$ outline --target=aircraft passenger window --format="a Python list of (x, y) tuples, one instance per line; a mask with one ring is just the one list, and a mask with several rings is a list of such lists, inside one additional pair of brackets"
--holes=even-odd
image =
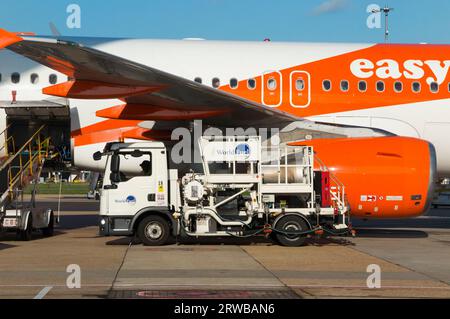
[(38, 74), (34, 73), (32, 75), (31, 73), (30, 80), (32, 84), (37, 84), (39, 82), (39, 78)]
[(20, 74), (16, 72), (14, 73), (12, 73), (11, 76), (11, 82), (15, 84), (19, 83), (20, 81)]
[(349, 82), (346, 80), (342, 80), (340, 84), (340, 87), (343, 92), (347, 92), (349, 89)]
[(383, 81), (378, 81), (376, 84), (376, 90), (379, 92), (384, 92), (385, 88), (385, 85)]
[[(450, 93), (450, 83), (448, 83), (448, 90)], [(0, 83), (1, 81), (1, 73), (0, 75)]]
[(55, 74), (51, 74), (49, 77), (49, 83), (52, 84), (56, 84), (57, 82), (57, 75)]
[(412, 84), (412, 88), (413, 92), (418, 93), (421, 91), (421, 86), (420, 82), (413, 82)]
[(358, 84), (358, 90), (361, 92), (365, 92), (367, 89), (367, 83), (364, 81), (359, 81)]
[(0, 83), (2, 80), (2, 74), (0, 72)]
[(437, 93), (439, 91), (439, 87), (438, 83), (434, 82), (433, 81), (430, 85), (430, 89), (432, 93)]
[(202, 78), (198, 77), (197, 77), (193, 80), (196, 82), (201, 84), (202, 82)]
[(394, 88), (395, 92), (402, 92), (403, 88), (403, 86), (402, 82), (398, 81), (397, 80), (394, 84)]
[(212, 82), (212, 86), (215, 88), (219, 88), (220, 86), (220, 79), (216, 78), (213, 78)]
[(271, 78), (268, 79), (267, 85), (268, 89), (272, 91), (276, 90), (277, 86), (277, 82), (276, 79), (271, 77)]
[(249, 79), (247, 83), (248, 88), (252, 90), (254, 90), (256, 87), (256, 80), (254, 79)]
[(231, 80), (230, 78), (230, 86), (232, 89), (236, 89), (238, 86), (238, 80), (236, 78), (232, 78)]
[(323, 90), (328, 91), (332, 90), (331, 89), (331, 81), (329, 80), (324, 80), (322, 84), (323, 88)]
[(295, 83), (296, 89), (298, 91), (303, 91), (305, 88), (305, 82), (302, 78), (298, 78), (300, 79), (297, 79)]

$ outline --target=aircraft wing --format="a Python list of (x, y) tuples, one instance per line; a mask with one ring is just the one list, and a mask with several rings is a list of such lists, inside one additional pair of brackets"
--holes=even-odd
[[(69, 82), (44, 89), (44, 93), (71, 98), (115, 98), (120, 99), (129, 105), (132, 117), (133, 108), (138, 109), (175, 110), (185, 112), (198, 114), (203, 120), (203, 125), (218, 127), (245, 127), (266, 128), (277, 127), (282, 128), (295, 121), (297, 129), (302, 130), (305, 135), (311, 133), (314, 137), (328, 130), (325, 136), (346, 136), (345, 131), (339, 132), (338, 128), (314, 123), (281, 111), (199, 83), (89, 47), (82, 44), (60, 39), (18, 35), (0, 29), (0, 49), (5, 47), (14, 52), (55, 70), (69, 76)], [(178, 126), (180, 122), (176, 121), (172, 123)], [(105, 92), (101, 97), (98, 92)]]

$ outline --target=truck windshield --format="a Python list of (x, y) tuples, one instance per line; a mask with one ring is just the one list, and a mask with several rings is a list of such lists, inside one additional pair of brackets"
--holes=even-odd
[(120, 164), (119, 169), (121, 181), (125, 181), (138, 176), (152, 176), (152, 162), (151, 153), (144, 153), (143, 156), (137, 158), (133, 157), (129, 154), (119, 154), (120, 158)]

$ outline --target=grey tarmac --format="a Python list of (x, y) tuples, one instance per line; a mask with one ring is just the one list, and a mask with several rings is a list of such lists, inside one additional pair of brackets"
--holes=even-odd
[[(450, 209), (433, 209), (426, 216), (409, 220), (354, 222), (358, 232), (356, 238), (344, 237), (329, 239), (310, 239), (307, 246), (296, 248), (281, 247), (263, 239), (244, 240), (228, 239), (189, 240), (161, 247), (146, 247), (126, 237), (98, 237), (97, 232), (97, 220), (98, 202), (75, 196), (65, 196), (61, 203), (61, 220), (54, 237), (44, 238), (37, 232), (31, 242), (18, 242), (14, 234), (3, 235), (0, 239), (0, 298), (41, 298), (45, 299), (74, 298), (158, 298), (166, 299), (213, 298), (247, 299), (256, 298), (270, 299), (275, 298), (450, 298)], [(369, 289), (366, 284), (368, 276), (367, 267), (372, 264), (380, 265), (381, 271), (381, 289)], [(69, 289), (66, 282), (70, 274), (65, 270), (72, 264), (79, 265), (81, 270), (81, 288)], [(55, 205), (57, 197), (49, 195), (40, 197), (40, 205)]]

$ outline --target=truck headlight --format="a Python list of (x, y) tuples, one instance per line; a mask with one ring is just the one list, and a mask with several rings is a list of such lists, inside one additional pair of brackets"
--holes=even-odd
[(103, 227), (106, 223), (106, 220), (105, 219), (101, 219), (100, 223)]

